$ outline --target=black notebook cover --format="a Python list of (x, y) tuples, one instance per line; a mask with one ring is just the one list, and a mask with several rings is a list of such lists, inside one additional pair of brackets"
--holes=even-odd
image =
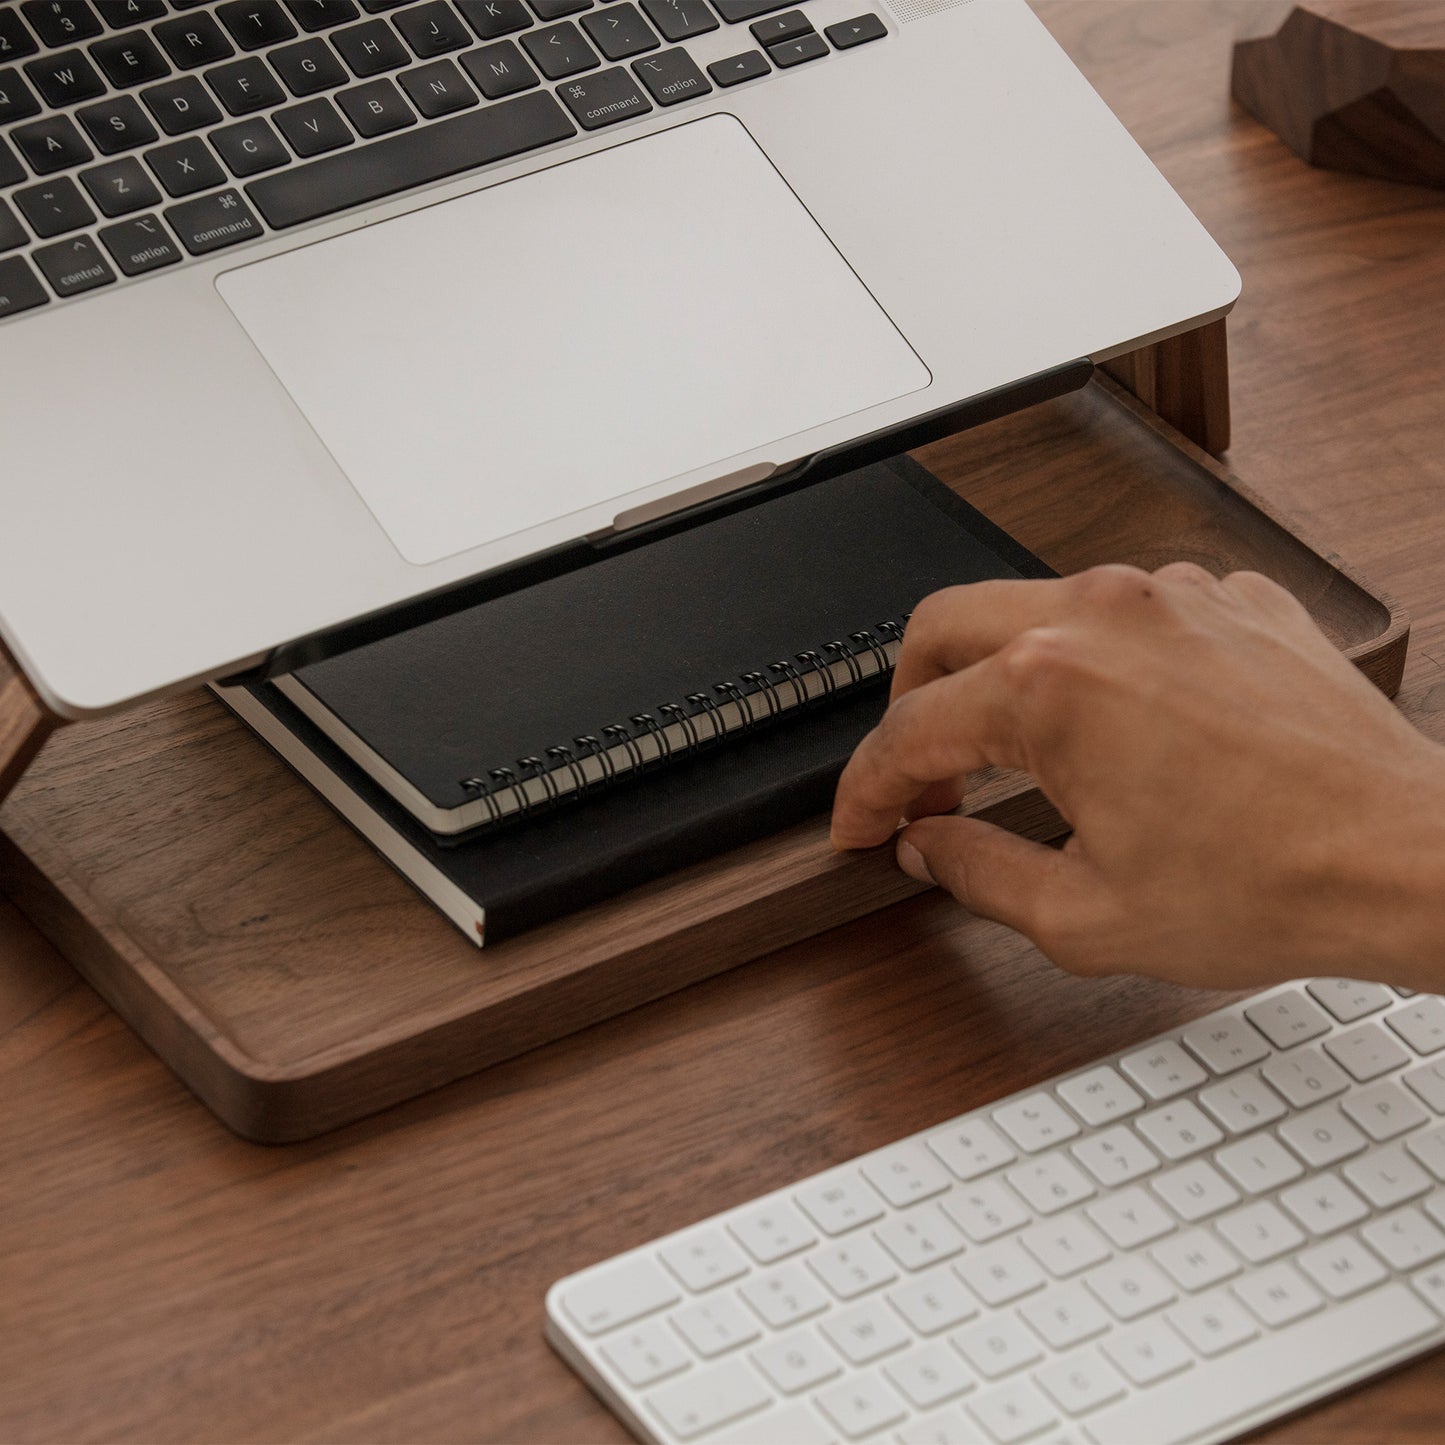
[[(449, 845), (431, 834), (270, 683), (217, 690), (387, 857), (478, 941), (494, 942), (825, 810), (852, 748), (877, 721), (886, 703), (886, 677), (682, 760)], [(672, 587), (685, 581), (693, 591), (686, 605), (668, 606), (669, 592), (658, 573), (648, 571), (651, 547), (616, 559), (620, 595), (607, 596), (593, 583), (591, 618), (610, 617), (615, 625), (592, 632), (548, 610), (544, 620), (564, 620), (579, 652), (546, 645), (530, 656), (509, 654), (510, 687), (528, 682), (545, 701), (528, 712), (527, 725), (543, 731), (563, 720), (594, 713), (587, 684), (616, 670), (654, 683), (641, 696), (649, 701), (666, 695), (655, 683), (687, 676), (675, 663), (744, 673), (767, 662), (786, 647), (776, 633), (754, 633), (749, 648), (747, 626), (787, 624), (771, 600), (780, 567), (812, 574), (806, 623), (827, 636), (905, 614), (927, 593), (952, 584), (994, 577), (1050, 576), (1045, 566), (907, 457), (875, 465), (744, 514), (751, 524), (726, 547), (714, 540), (693, 558), (706, 557), (707, 569), (670, 577)], [(405, 741), (417, 758), (438, 735), (443, 763), (428, 765), (443, 785), (456, 767), (475, 762), (474, 734), (454, 735), (458, 714), (428, 714), (409, 703), (396, 711), (416, 733)], [(487, 675), (450, 651), (427, 651), (439, 678), (444, 658), (465, 695), (481, 701)], [(525, 611), (529, 591), (504, 600), (513, 635), (549, 636)], [(760, 543), (781, 501), (811, 504), (790, 509), (788, 549)], [(450, 634), (488, 638), (489, 657), (507, 652), (497, 632), (471, 614), (468, 627)], [(678, 618), (708, 615), (701, 641), (679, 630)], [(639, 710), (638, 695), (611, 691), (623, 715)], [(866, 553), (883, 577), (859, 575), (857, 559)], [(706, 524), (698, 532), (742, 522), (743, 516)], [(428, 730), (428, 716), (448, 716), (447, 726)], [(495, 601), (473, 610), (497, 618)], [(389, 648), (388, 665), (399, 666), (400, 648)], [(561, 722), (564, 737), (586, 722)], [(856, 531), (868, 531), (867, 547), (856, 545)]]

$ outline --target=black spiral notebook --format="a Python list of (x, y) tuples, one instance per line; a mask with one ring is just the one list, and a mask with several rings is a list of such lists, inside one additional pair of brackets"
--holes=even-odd
[(910, 459), (896, 457), (300, 670), (277, 682), (218, 689), (218, 693), (390, 860), (477, 941), (511, 934), (825, 809), (838, 774), (858, 740), (878, 721), (906, 616), (922, 597), (942, 586), (986, 578), (1050, 575), (1043, 564)]

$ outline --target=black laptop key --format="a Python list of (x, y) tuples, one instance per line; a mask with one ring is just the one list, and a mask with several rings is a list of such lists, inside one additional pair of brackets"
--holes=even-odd
[(124, 157), (81, 172), (79, 178), (106, 217), (125, 215), (160, 204), (161, 196), (154, 183), (136, 158)]
[(885, 37), (887, 33), (886, 27), (876, 14), (870, 13), (825, 27), (824, 34), (836, 49), (846, 49)]
[(244, 121), (212, 131), (208, 139), (234, 177), (248, 177), (287, 163), (292, 157), (265, 118), (255, 117)]
[(216, 16), (242, 50), (253, 50), (277, 44), (295, 38), (298, 32), (278, 0), (229, 0), (217, 7)]
[(121, 29), (164, 17), (168, 11), (164, 0), (95, 0), (95, 5), (103, 20), (113, 29)]
[(315, 38), (269, 52), (269, 60), (290, 92), (297, 97), (305, 97), (346, 83), (351, 77), (340, 61), (323, 39)]
[(264, 230), (240, 194), (233, 189), (181, 203), (166, 209), (164, 216), (189, 253), (195, 256), (204, 255), (264, 235)]
[(388, 22), (378, 19), (332, 33), (331, 42), (357, 78), (366, 78), (404, 65), (412, 58)]
[(100, 95), (106, 90), (105, 83), (82, 51), (74, 49), (45, 56), (25, 64), (25, 72), (44, 100), (54, 107), (59, 108)]
[(200, 137), (191, 137), (145, 152), (145, 159), (171, 197), (179, 198), (225, 184), (227, 177), (211, 151)]
[(352, 133), (331, 102), (324, 98), (317, 98), (274, 113), (272, 119), (297, 155), (304, 158), (311, 157), (352, 144), (354, 140)]
[(593, 0), (529, 0), (532, 9), (542, 21), (553, 21), (591, 8)]
[(712, 88), (688, 53), (679, 47), (633, 63), (633, 70), (643, 82), (659, 105), (668, 106), (709, 93)]
[(813, 32), (813, 26), (807, 16), (797, 9), (753, 22), (749, 27), (753, 36), (761, 45), (768, 46), (794, 39)]
[(20, 120), (39, 114), (42, 106), (16, 68), (0, 68), (0, 124)]
[(393, 22), (417, 57), (428, 59), (471, 44), (471, 34), (454, 10), (443, 0), (431, 0), (432, 2), (401, 12)]
[(607, 60), (615, 61), (658, 48), (661, 42), (634, 5), (629, 2), (613, 5), (583, 19), (582, 26)]
[(13, 250), (26, 244), (30, 240), (27, 232), (4, 199), (0, 197), (0, 253)]
[(548, 79), (557, 80), (601, 65), (601, 61), (573, 22), (565, 21), (522, 36), (520, 42), (537, 66)]
[(366, 11), (376, 13), (396, 8), (400, 5), (409, 3), (409, 0), (359, 0)]
[(114, 87), (121, 89), (158, 80), (170, 74), (171, 68), (150, 36), (142, 29), (104, 38), (90, 47), (90, 53)]
[(771, 67), (762, 53), (755, 49), (711, 63), (707, 67), (708, 74), (719, 87), (727, 87), (749, 81), (771, 73)]
[(181, 252), (156, 215), (150, 214), (103, 228), (99, 232), (99, 237), (123, 273), (128, 276), (136, 276), (183, 260)]
[(714, 0), (715, 7), (725, 21), (735, 24), (750, 20), (758, 16), (785, 8), (796, 0)]
[(828, 46), (821, 36), (813, 32), (797, 39), (770, 46), (768, 53), (774, 64), (780, 68), (787, 68), (828, 55)]
[(10, 134), (10, 139), (36, 175), (43, 176), (93, 160), (93, 153), (77, 128), (67, 116), (50, 116), (16, 127)]
[(353, 127), (364, 138), (370, 138), (415, 125), (418, 118), (395, 85), (389, 79), (380, 79), (337, 93), (336, 100)]
[(16, 191), (11, 199), (37, 236), (46, 239), (88, 226), (96, 220), (94, 212), (72, 180), (61, 177), (49, 182)]
[(231, 58), (235, 53), (234, 48), (215, 20), (204, 11), (162, 22), (155, 27), (154, 34), (178, 68), (189, 69)]
[(8, 258), (0, 258), (0, 318), (4, 318), (47, 303), (50, 298), (24, 257), (16, 256)]
[(75, 113), (101, 154), (114, 154), (156, 141), (159, 133), (133, 96), (118, 96), (80, 110)]
[(480, 39), (491, 40), (529, 27), (533, 22), (533, 17), (521, 0), (457, 0), (457, 8)]
[(452, 60), (440, 60), (403, 72), (399, 78), (402, 87), (418, 111), (427, 118), (434, 118), (468, 108), (480, 103), (477, 95)]
[(18, 158), (3, 137), (0, 137), (0, 187), (18, 184), (26, 179), (26, 173)]
[(704, 0), (642, 0), (642, 6), (648, 17), (661, 32), (667, 41), (675, 43), (719, 28), (719, 22)]
[(35, 39), (23, 22), (18, 12), (8, 7), (0, 6), (0, 61), (14, 60), (35, 54), (39, 47)]
[(222, 119), (220, 110), (197, 78), (188, 76), (143, 90), (140, 95), (167, 135), (179, 135), (217, 123)]
[(242, 116), (282, 103), (287, 96), (261, 57), (249, 56), (206, 71), (204, 80), (231, 116)]
[(593, 130), (640, 115), (649, 113), (652, 108), (644, 97), (634, 77), (622, 67), (614, 67), (558, 86), (557, 92), (580, 125), (587, 130)]
[(94, 240), (88, 236), (79, 236), (36, 249), (32, 257), (58, 296), (63, 298), (79, 294), (113, 282), (117, 279), (107, 259)]
[(477, 86), (488, 99), (498, 99), (540, 85), (539, 77), (512, 41), (503, 41), (471, 52), (461, 57), (461, 63)]
[(312, 33), (357, 19), (359, 12), (354, 0), (286, 0), (287, 7), (296, 21), (305, 32)]
[(102, 30), (100, 20), (87, 0), (26, 0), (19, 8), (43, 44), (52, 47), (65, 46), (100, 34)]
[(539, 90), (490, 106), (468, 111), (423, 128), (402, 132), (377, 142), (282, 170), (248, 183), (246, 191), (271, 226), (285, 228), (492, 163), (574, 136), (578, 131), (551, 93)]

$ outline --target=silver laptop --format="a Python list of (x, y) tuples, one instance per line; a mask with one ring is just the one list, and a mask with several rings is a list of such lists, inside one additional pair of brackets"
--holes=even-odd
[(277, 649), (487, 577), (519, 579), (701, 502), (794, 475), (810, 459), (883, 435), (1080, 358), (1099, 360), (1223, 315), (1237, 297), (1238, 274), (1020, 0), (232, 0), (29, 0), (0, 6), (0, 634), (53, 709), (77, 717), (273, 658)]

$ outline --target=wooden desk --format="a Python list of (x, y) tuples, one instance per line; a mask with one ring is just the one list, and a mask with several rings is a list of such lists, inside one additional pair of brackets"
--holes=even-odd
[[(601, 1441), (627, 1438), (541, 1340), (541, 1300), (548, 1282), (566, 1272), (1207, 1010), (1216, 1000), (1130, 979), (1088, 984), (1055, 972), (1017, 938), (928, 895), (791, 949), (339, 1134), (279, 1151), (247, 1146), (223, 1131), (12, 910), (0, 908), (0, 1440), (378, 1440)], [(1445, 410), (1445, 196), (1310, 170), (1227, 99), (1231, 40), (1273, 28), (1286, 4), (1046, 0), (1044, 18), (1237, 262), (1247, 285), (1231, 329), (1236, 469), (1394, 592), (1416, 619), (1403, 705), (1425, 728), (1445, 733)], [(1370, 1442), (1438, 1439), (1445, 1402), (1444, 1354), (1273, 1431), (1274, 1438)]]

